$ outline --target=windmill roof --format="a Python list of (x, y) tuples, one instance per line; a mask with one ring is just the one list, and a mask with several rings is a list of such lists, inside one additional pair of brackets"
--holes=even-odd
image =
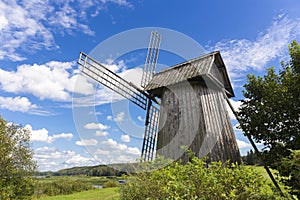
[(188, 61), (181, 63), (163, 70), (155, 74), (151, 80), (145, 88), (145, 90), (154, 95), (160, 97), (161, 88), (176, 84), (185, 81), (193, 80), (199, 78), (203, 80), (208, 81), (221, 88), (224, 88), (228, 97), (234, 97), (234, 94), (225, 65), (219, 51), (216, 51)]

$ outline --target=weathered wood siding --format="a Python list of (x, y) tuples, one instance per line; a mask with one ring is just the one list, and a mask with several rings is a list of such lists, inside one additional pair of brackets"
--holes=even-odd
[(223, 161), (230, 160), (233, 162), (241, 162), (239, 151), (234, 133), (226, 107), (224, 96), (224, 92), (220, 89), (212, 88), (208, 88), (203, 82), (198, 81), (189, 82), (185, 81), (178, 84), (173, 85), (163, 89), (161, 99), (162, 101), (158, 137), (157, 150), (157, 154), (169, 158), (177, 160), (181, 159), (186, 162), (187, 158), (182, 147), (184, 146), (188, 147), (194, 151), (198, 157), (209, 156), (210, 161)]

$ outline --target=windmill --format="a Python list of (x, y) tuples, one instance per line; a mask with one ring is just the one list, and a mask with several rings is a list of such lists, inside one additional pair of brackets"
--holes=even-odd
[[(240, 157), (238, 148), (228, 114), (225, 107), (225, 97), (232, 97), (234, 94), (227, 74), (226, 69), (219, 52), (214, 52), (166, 69), (158, 73), (155, 73), (161, 39), (161, 35), (155, 31), (151, 32), (141, 84), (141, 88), (125, 80), (85, 53), (81, 52), (77, 63), (82, 66), (82, 73), (98, 82), (119, 94), (146, 111), (145, 124), (145, 129), (142, 147), (141, 161), (151, 161), (154, 157), (155, 152), (167, 158), (178, 159), (179, 157), (184, 158), (180, 152), (181, 146), (188, 146), (195, 152), (197, 156), (202, 157), (204, 153), (209, 153), (210, 160), (230, 160), (234, 162), (240, 162)], [(199, 147), (210, 143), (206, 138), (210, 135), (214, 135), (214, 148), (206, 152), (207, 148), (203, 150)], [(207, 83), (208, 83), (214, 87), (208, 87)], [(159, 105), (163, 111), (160, 112)], [(217, 135), (215, 132), (221, 132)]]

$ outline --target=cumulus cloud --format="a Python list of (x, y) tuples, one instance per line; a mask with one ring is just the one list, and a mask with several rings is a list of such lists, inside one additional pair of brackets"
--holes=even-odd
[(130, 147), (124, 144), (119, 143), (111, 138), (101, 142), (99, 146), (101, 147), (94, 152), (94, 153), (98, 160), (102, 163), (107, 163), (105, 164), (112, 163), (124, 163), (133, 162), (140, 158), (141, 153), (139, 149), (136, 147)]
[(110, 120), (114, 120), (116, 122), (120, 122), (124, 121), (125, 113), (123, 112), (121, 112), (117, 114), (116, 117), (110, 116), (112, 115), (107, 116), (107, 118), (105, 119)]
[(127, 135), (122, 134), (121, 137), (121, 141), (126, 142), (126, 143), (130, 142), (130, 137), (131, 136)]
[(71, 133), (66, 133), (54, 134), (50, 136), (48, 130), (44, 128), (35, 130), (33, 130), (31, 125), (27, 124), (24, 128), (28, 129), (30, 131), (31, 135), (31, 141), (42, 142), (48, 143), (52, 143), (56, 140), (61, 138), (66, 139), (71, 139), (73, 138), (73, 134)]
[[(108, 3), (125, 7), (133, 7), (130, 3), (125, 0), (104, 0), (100, 1), (96, 0), (55, 1), (27, 0), (6, 0), (0, 2), (0, 60), (7, 58), (14, 61), (20, 61), (26, 59), (21, 52), (32, 51), (44, 48), (47, 49), (59, 48), (55, 43), (54, 33), (66, 34), (71, 34), (76, 31), (82, 32), (88, 35), (93, 35), (94, 33), (86, 23), (88, 17), (95, 17), (104, 6)], [(94, 14), (88, 15), (87, 16), (87, 11)]]
[(76, 145), (83, 146), (94, 146), (98, 144), (98, 141), (94, 139), (81, 139), (80, 141), (76, 141)]
[[(31, 94), (41, 99), (47, 99), (59, 101), (71, 101), (71, 92), (75, 92), (83, 94), (89, 94), (93, 93), (93, 85), (80, 75), (76, 74), (76, 70), (72, 70), (75, 64), (74, 62), (65, 62), (51, 61), (45, 64), (37, 65), (39, 64), (28, 65), (26, 64), (18, 66), (17, 71), (7, 71), (0, 68), (0, 85), (2, 90), (9, 92), (18, 94), (23, 93)], [(76, 91), (73, 90), (76, 85)]]
[(125, 113), (123, 112), (121, 112), (117, 114), (116, 118), (114, 118), (115, 123), (116, 122), (120, 122), (124, 121)]
[(77, 166), (82, 166), (97, 165), (98, 163), (96, 160), (90, 157), (86, 157), (79, 154), (71, 150), (62, 150), (62, 151), (54, 147), (50, 147), (44, 146), (46, 147), (42, 147), (35, 149), (34, 150), (34, 154), (33, 158), (37, 161), (39, 170), (42, 171), (56, 171), (63, 168), (67, 168)]
[(285, 16), (281, 16), (274, 20), (271, 26), (265, 31), (260, 33), (257, 37), (255, 41), (251, 41), (247, 39), (236, 39), (224, 40), (217, 43), (213, 49), (220, 50), (220, 51), (228, 69), (231, 77), (236, 78), (244, 75), (244, 72), (251, 69), (256, 70), (260, 70), (264, 68), (267, 63), (277, 58), (281, 58), (285, 54), (287, 53), (287, 45), (291, 40), (300, 35), (299, 31), (300, 27), (300, 19), (292, 20)]
[(31, 103), (28, 98), (24, 97), (16, 96), (18, 97), (1, 97), (0, 95), (0, 106), (2, 109), (6, 109), (12, 111), (28, 112), (29, 111), (35, 109), (37, 109), (37, 107), (36, 105)]
[(110, 134), (108, 132), (104, 131), (96, 131), (95, 135), (98, 136), (105, 137), (103, 136), (107, 136)]
[(47, 116), (52, 115), (52, 113), (41, 109), (35, 104), (34, 104), (26, 97), (19, 97), (21, 96), (13, 97), (4, 97), (0, 96), (0, 108), (3, 109), (9, 110), (15, 112), (21, 112), (36, 115)]
[(89, 129), (97, 129), (104, 130), (109, 129), (109, 126), (105, 125), (101, 123), (87, 123), (84, 127), (84, 128)]

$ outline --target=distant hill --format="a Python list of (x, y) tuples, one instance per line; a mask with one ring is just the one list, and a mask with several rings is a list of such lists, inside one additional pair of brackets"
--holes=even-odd
[(37, 172), (36, 171), (35, 176), (72, 176), (76, 175), (97, 176), (120, 176), (123, 174), (127, 174), (128, 171), (133, 171), (133, 169), (139, 164), (137, 163), (133, 164), (135, 163), (128, 164), (124, 163), (125, 164), (119, 164), (103, 165), (91, 166), (75, 167), (63, 169), (60, 170), (55, 172), (50, 171), (44, 172)]

